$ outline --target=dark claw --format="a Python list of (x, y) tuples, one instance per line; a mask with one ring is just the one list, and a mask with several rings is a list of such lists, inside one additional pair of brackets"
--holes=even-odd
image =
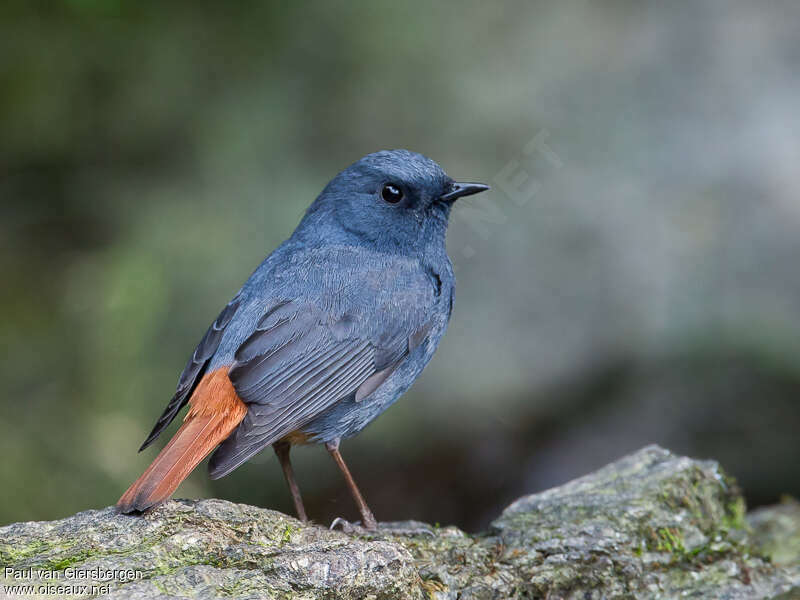
[(347, 533), (360, 533), (363, 531), (367, 531), (360, 525), (360, 521), (352, 523), (340, 517), (336, 517), (332, 522), (328, 529), (332, 531), (335, 530), (337, 526), (341, 526), (342, 532)]

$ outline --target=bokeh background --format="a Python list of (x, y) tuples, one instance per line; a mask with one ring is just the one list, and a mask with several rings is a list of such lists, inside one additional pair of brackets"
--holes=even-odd
[[(362, 155), (383, 148), (407, 147), (435, 158), (456, 178), (490, 182), (493, 193), (466, 200), (455, 210), (447, 242), (458, 277), (457, 302), (449, 332), (422, 378), (402, 400), (342, 450), (380, 520), (418, 519), (480, 529), (512, 498), (564, 482), (653, 441), (681, 453), (716, 458), (738, 479), (751, 505), (773, 502), (783, 493), (800, 495), (800, 77), (800, 7), (797, 3), (691, 2), (324, 3), (95, 0), (11, 1), (0, 5), (0, 457), (0, 522), (62, 517), (82, 509), (111, 505), (158, 451), (135, 452), (173, 391), (178, 374), (206, 327), (262, 258), (285, 238), (329, 178)], [(216, 496), (292, 512), (277, 461), (268, 450), (224, 480), (211, 483), (202, 467), (178, 490), (181, 497)], [(295, 451), (296, 470), (311, 514), (320, 521), (357, 515), (338, 472), (322, 448)]]

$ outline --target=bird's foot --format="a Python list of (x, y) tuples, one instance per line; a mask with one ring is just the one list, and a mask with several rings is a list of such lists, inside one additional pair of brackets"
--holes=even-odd
[(359, 534), (368, 533), (367, 529), (361, 526), (360, 520), (352, 523), (341, 517), (336, 517), (329, 526), (329, 530), (334, 531), (337, 527), (341, 527), (342, 532), (350, 534), (355, 533)]
[(388, 522), (378, 523), (376, 529), (371, 529), (364, 527), (359, 520), (352, 523), (338, 516), (331, 524), (329, 529), (334, 530), (339, 526), (342, 532), (349, 534), (364, 535), (387, 535), (412, 537), (425, 535), (435, 537), (435, 531), (425, 524), (417, 521)]

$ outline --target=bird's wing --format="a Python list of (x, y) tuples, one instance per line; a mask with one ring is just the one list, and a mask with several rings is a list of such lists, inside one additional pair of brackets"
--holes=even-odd
[(267, 445), (300, 428), (337, 401), (355, 394), (357, 399), (362, 399), (377, 388), (407, 354), (419, 336), (406, 325), (392, 325), (392, 319), (383, 319), (383, 332), (373, 332), (357, 317), (346, 314), (333, 321), (314, 304), (290, 301), (277, 303), (260, 319), (255, 330), (237, 350), (229, 375), (238, 395), (248, 406), (248, 412), (236, 431), (218, 447), (208, 467), (212, 478), (219, 478), (229, 473)]
[(177, 414), (186, 404), (205, 371), (209, 360), (216, 352), (225, 329), (231, 321), (240, 304), (240, 299), (237, 294), (226, 306), (208, 329), (193, 353), (180, 376), (176, 391), (151, 432), (139, 449), (140, 452), (149, 446), (173, 420)]

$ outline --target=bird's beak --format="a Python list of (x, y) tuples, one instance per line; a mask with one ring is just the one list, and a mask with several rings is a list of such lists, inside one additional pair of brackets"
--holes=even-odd
[(490, 189), (490, 186), (481, 183), (463, 182), (454, 182), (451, 186), (449, 191), (440, 197), (440, 201), (452, 202), (459, 198), (483, 192)]

